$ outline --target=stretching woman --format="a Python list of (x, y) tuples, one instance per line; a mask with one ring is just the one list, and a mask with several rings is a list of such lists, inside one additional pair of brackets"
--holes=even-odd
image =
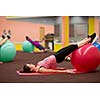
[[(97, 33), (93, 33), (93, 35), (88, 35), (88, 38), (92, 36), (95, 37), (94, 39), (89, 42), (92, 43), (92, 44), (96, 42), (98, 42), (98, 37), (99, 39), (98, 35), (95, 34)], [(65, 61), (71, 61), (71, 54), (69, 55), (66, 57), (65, 56)]]
[[(8, 40), (10, 39), (11, 35), (11, 31), (9, 29), (7, 34), (6, 31), (7, 30), (3, 30), (2, 37), (1, 35), (0, 42), (0, 47)], [(1, 65), (3, 62), (0, 62)]]
[(27, 40), (31, 43), (42, 52), (46, 52), (48, 50), (46, 49), (41, 45), (41, 43), (40, 45), (38, 41), (34, 41), (32, 40), (27, 36), (26, 35), (26, 40)]
[(91, 43), (95, 38), (96, 37), (95, 34), (92, 34), (90, 37), (86, 38), (79, 42), (75, 44), (72, 44), (68, 46), (63, 48), (54, 54), (46, 58), (41, 61), (38, 62), (36, 66), (32, 64), (25, 64), (23, 68), (23, 72), (27, 73), (34, 72), (60, 72), (58, 73), (66, 72), (66, 70), (59, 70), (55, 69), (57, 68), (57, 63), (62, 63), (60, 62), (64, 61), (65, 57), (67, 56), (75, 50), (88, 43)]

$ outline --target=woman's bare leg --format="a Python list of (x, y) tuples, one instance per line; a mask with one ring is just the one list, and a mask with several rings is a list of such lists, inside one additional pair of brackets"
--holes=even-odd
[(82, 45), (83, 46), (91, 41), (91, 38), (86, 38), (81, 41), (77, 43), (79, 49)]
[(3, 39), (0, 43), (0, 46), (4, 44), (8, 39), (9, 38), (7, 38)]
[(4, 39), (1, 37), (0, 40), (0, 42)]

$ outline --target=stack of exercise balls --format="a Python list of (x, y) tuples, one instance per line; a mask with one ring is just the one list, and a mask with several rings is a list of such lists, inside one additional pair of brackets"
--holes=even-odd
[(98, 48), (91, 44), (87, 44), (78, 49), (73, 52), (72, 55), (71, 62), (74, 68), (74, 70), (75, 68), (77, 72), (85, 73), (86, 72), (91, 72), (96, 70), (100, 63), (100, 52)]
[(29, 52), (30, 53), (34, 51), (34, 45), (30, 43), (30, 42), (26, 40), (26, 42), (25, 40), (22, 44), (22, 50), (25, 52)]
[(6, 62), (13, 61), (16, 55), (16, 50), (15, 46), (12, 42), (8, 41), (6, 43), (1, 46), (0, 47), (0, 62)]

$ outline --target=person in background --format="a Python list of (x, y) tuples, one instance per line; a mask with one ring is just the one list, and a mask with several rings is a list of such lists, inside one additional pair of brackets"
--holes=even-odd
[(27, 36), (26, 35), (26, 40), (30, 42), (31, 43), (42, 52), (47, 52), (47, 48), (46, 50), (38, 41), (33, 40)]

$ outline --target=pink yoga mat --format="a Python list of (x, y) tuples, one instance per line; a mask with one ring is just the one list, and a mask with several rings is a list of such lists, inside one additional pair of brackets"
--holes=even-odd
[[(47, 72), (45, 73), (35, 73), (37, 72), (33, 73), (24, 73), (20, 71), (16, 71), (17, 74), (22, 76), (35, 75), (46, 75), (57, 74), (61, 74), (59, 73), (52, 73), (54, 72), (50, 73), (52, 72), (48, 73)], [(66, 68), (57, 67), (56, 69), (64, 70)]]

